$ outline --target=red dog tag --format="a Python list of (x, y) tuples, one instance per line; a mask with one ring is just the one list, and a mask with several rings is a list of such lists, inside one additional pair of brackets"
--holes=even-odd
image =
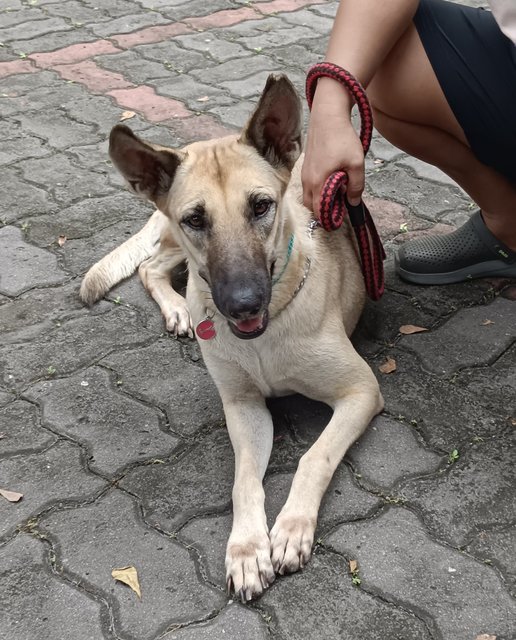
[(216, 335), (214, 324), (212, 320), (207, 318), (199, 323), (196, 327), (196, 333), (199, 338), (205, 340), (209, 340), (213, 339)]

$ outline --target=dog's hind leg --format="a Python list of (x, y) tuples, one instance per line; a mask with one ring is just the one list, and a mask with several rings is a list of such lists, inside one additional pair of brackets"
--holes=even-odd
[(193, 339), (193, 329), (192, 322), (185, 298), (173, 289), (171, 282), (172, 270), (185, 259), (184, 253), (177, 243), (168, 229), (162, 231), (160, 246), (157, 252), (150, 258), (142, 263), (139, 268), (139, 275), (145, 287), (159, 306), (165, 319), (167, 330), (177, 336), (187, 335)]
[(358, 370), (354, 368), (355, 383), (347, 389), (334, 404), (334, 413), (332, 419), (315, 443), (301, 458), (287, 499), (271, 531), (271, 556), (275, 572), (281, 574), (295, 572), (305, 565), (310, 557), (320, 503), (336, 469), (348, 449), (364, 431), (374, 416), (383, 409), (383, 401), (375, 377), (366, 364), (362, 362), (363, 366)]
[(249, 385), (243, 393), (240, 385), (238, 397), (229, 397), (222, 391), (222, 395), (227, 426), (235, 454), (235, 475), (233, 491), (233, 524), (226, 552), (226, 577), (229, 592), (233, 589), (244, 603), (261, 594), (274, 580), (275, 576), (270, 557), (270, 543), (264, 507), (264, 493), (262, 482), (267, 466), (273, 442), (273, 428), (272, 419), (261, 393)]

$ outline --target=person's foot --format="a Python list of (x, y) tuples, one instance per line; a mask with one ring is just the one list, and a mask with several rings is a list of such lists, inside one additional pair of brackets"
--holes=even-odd
[(396, 271), (402, 279), (415, 284), (449, 284), (482, 277), (497, 277), (516, 278), (516, 253), (499, 241), (487, 228), (482, 218), (481, 212), (477, 211), (463, 226), (449, 235), (423, 237), (408, 242), (400, 247), (396, 261)]

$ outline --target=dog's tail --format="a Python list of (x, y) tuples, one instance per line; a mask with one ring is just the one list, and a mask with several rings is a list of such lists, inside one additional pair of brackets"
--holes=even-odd
[(83, 279), (79, 293), (80, 297), (86, 304), (91, 305), (105, 295), (108, 291), (122, 280), (134, 273), (140, 264), (152, 255), (160, 238), (161, 232), (167, 221), (165, 216), (161, 211), (156, 210), (141, 230), (91, 267)]

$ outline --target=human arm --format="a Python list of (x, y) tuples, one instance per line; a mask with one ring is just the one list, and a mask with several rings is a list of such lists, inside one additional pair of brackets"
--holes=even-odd
[[(351, 112), (353, 101), (348, 91), (330, 78), (320, 78), (313, 102), (302, 174), (304, 204), (318, 215), (321, 189), (328, 176), (336, 170), (343, 169), (348, 173), (348, 198), (351, 204), (358, 204), (364, 187), (364, 155), (358, 136), (351, 124)], [(341, 0), (332, 31), (325, 59), (347, 69), (366, 87), (394, 45), (408, 27), (419, 4), (419, 0)]]

